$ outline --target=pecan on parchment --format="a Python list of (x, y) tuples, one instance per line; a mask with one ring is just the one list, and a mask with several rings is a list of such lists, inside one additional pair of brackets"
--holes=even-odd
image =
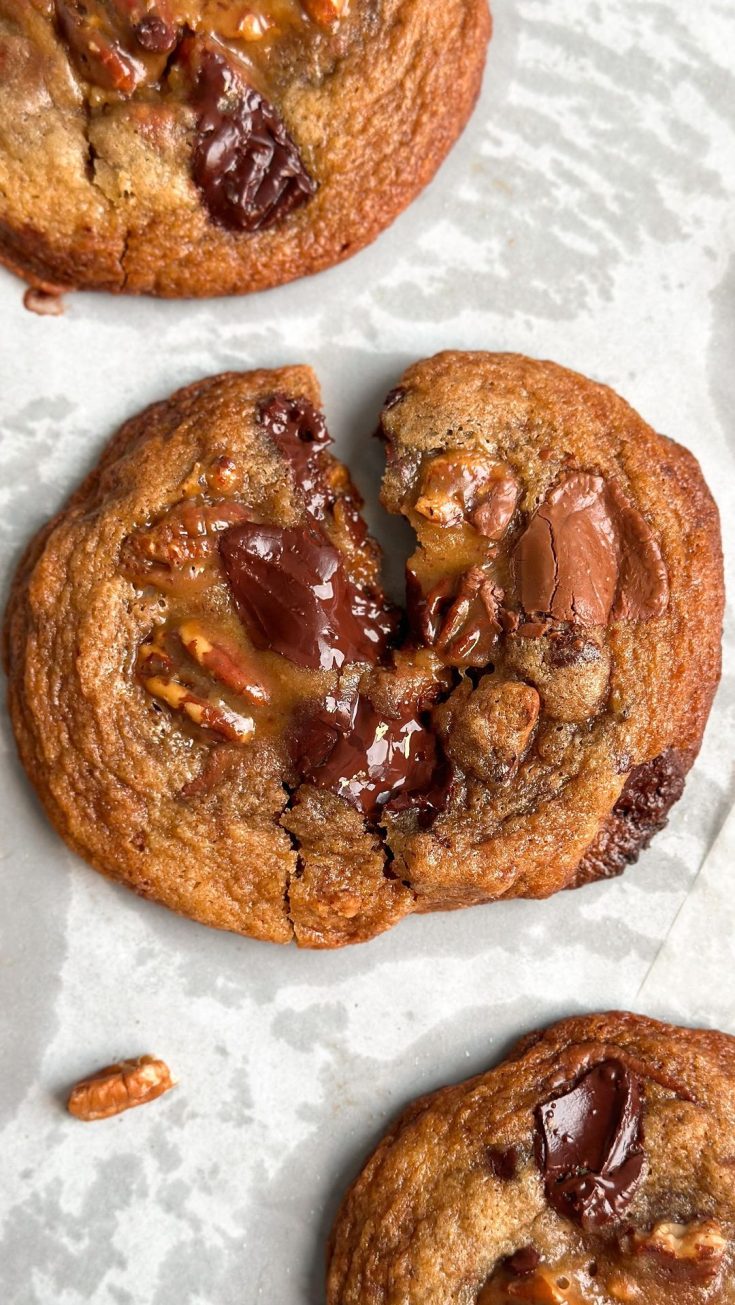
[(67, 1103), (67, 1110), (78, 1119), (89, 1121), (109, 1118), (124, 1111), (156, 1099), (175, 1085), (167, 1066), (163, 1061), (149, 1055), (145, 1055), (108, 1066), (76, 1084), (71, 1090)]

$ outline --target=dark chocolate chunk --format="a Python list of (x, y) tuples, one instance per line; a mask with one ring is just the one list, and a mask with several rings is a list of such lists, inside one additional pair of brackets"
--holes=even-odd
[(352, 661), (377, 662), (382, 656), (395, 623), (391, 611), (374, 596), (357, 588), (346, 574), (339, 553), (316, 527), (283, 528), (276, 526), (245, 523), (226, 531), (220, 539), (220, 553), (241, 617), (256, 647), (274, 650), (299, 665), (330, 670)]
[(569, 887), (575, 888), (594, 881), (619, 875), (630, 865), (649, 844), (655, 834), (665, 827), (670, 810), (683, 793), (691, 756), (672, 749), (633, 769), (613, 810), (583, 858)]
[(400, 809), (421, 804), (427, 795), (433, 793), (439, 765), (436, 738), (413, 713), (391, 720), (380, 716), (365, 697), (361, 697), (355, 702), (348, 725), (339, 713), (321, 712), (311, 721), (299, 740), (299, 767), (305, 778), (321, 787), (331, 789), (369, 816), (401, 803)]
[(487, 493), (479, 501), (470, 518), (472, 523), (479, 533), (491, 541), (500, 540), (505, 533), (513, 517), (520, 497), (521, 489), (515, 477), (509, 471), (493, 479), (487, 489)]
[(406, 610), (411, 631), (419, 644), (431, 646), (435, 643), (446, 612), (454, 599), (455, 589), (455, 581), (450, 577), (445, 577), (434, 586), (425, 595), (418, 576), (411, 566), (406, 565)]
[(320, 709), (301, 722), (297, 728), (293, 746), (294, 761), (300, 774), (310, 776), (325, 763), (342, 735), (351, 731), (357, 704), (357, 693), (353, 691), (340, 697), (339, 693), (328, 695)]
[(514, 567), (520, 602), (525, 612), (582, 625), (606, 625), (610, 619), (648, 620), (661, 615), (668, 604), (668, 577), (659, 546), (647, 523), (614, 482), (606, 482), (601, 476), (576, 471), (556, 484), (531, 519), (515, 550)]
[(642, 1146), (642, 1087), (635, 1075), (618, 1059), (608, 1059), (593, 1067), (571, 1088), (537, 1109), (537, 1160), (544, 1176), (547, 1199), (559, 1213), (578, 1223), (587, 1231), (597, 1229), (618, 1219), (623, 1215), (640, 1182), (644, 1158)]
[(193, 176), (215, 221), (231, 229), (252, 232), (268, 228), (308, 201), (316, 191), (316, 184), (306, 171), (297, 147), (276, 109), (253, 88), (245, 84), (232, 64), (218, 51), (206, 49), (201, 52), (197, 97), (199, 111), (198, 137), (193, 156)]
[(486, 1153), (487, 1162), (492, 1173), (497, 1177), (507, 1182), (516, 1176), (518, 1155), (515, 1146), (505, 1148), (488, 1147)]
[(259, 422), (284, 456), (288, 459), (293, 469), (295, 481), (305, 496), (307, 509), (315, 518), (323, 518), (326, 507), (332, 497), (319, 454), (331, 441), (323, 416), (306, 398), (292, 398), (280, 392), (260, 402), (257, 413)]
[(386, 807), (392, 815), (407, 810), (415, 810), (418, 814), (418, 824), (423, 829), (430, 827), (438, 815), (445, 811), (455, 786), (457, 778), (457, 772), (453, 764), (444, 757), (439, 757), (431, 780), (425, 787), (415, 787), (408, 785), (390, 799)]

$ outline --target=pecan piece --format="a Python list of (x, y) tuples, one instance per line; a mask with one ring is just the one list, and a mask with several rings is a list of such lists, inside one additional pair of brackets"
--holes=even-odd
[(232, 64), (216, 50), (205, 47), (200, 50), (197, 94), (199, 111), (198, 136), (192, 162), (193, 177), (215, 222), (228, 228), (252, 233), (270, 227), (307, 202), (316, 191), (316, 184), (306, 170), (297, 147), (276, 109), (252, 87), (245, 84)]
[(213, 731), (231, 742), (246, 743), (252, 738), (255, 727), (252, 718), (239, 714), (222, 702), (213, 702), (197, 694), (173, 676), (161, 674), (143, 675), (143, 685), (152, 696), (164, 702), (174, 710), (183, 712), (193, 723)]
[(67, 43), (73, 60), (81, 76), (102, 89), (129, 97), (143, 82), (155, 81), (163, 71), (167, 56), (174, 48), (181, 34), (171, 18), (169, 0), (56, 0), (56, 9), (60, 30)]
[(236, 32), (237, 36), (246, 41), (251, 42), (261, 40), (274, 25), (274, 20), (264, 13), (259, 14), (253, 11), (247, 11), (238, 22)]
[(159, 1097), (175, 1085), (167, 1065), (161, 1060), (147, 1055), (108, 1066), (76, 1084), (71, 1090), (67, 1103), (68, 1112), (84, 1121), (92, 1121), (111, 1117), (131, 1108), (142, 1105)]
[(460, 577), (459, 582), (447, 577), (443, 578), (424, 596), (415, 574), (409, 566), (407, 573), (407, 607), (412, 626), (424, 643), (434, 647), (448, 665), (483, 667), (489, 662), (501, 631), (499, 616), (503, 593), (480, 567), (472, 567)]
[(623, 1240), (624, 1249), (633, 1255), (654, 1257), (659, 1267), (672, 1277), (691, 1282), (707, 1282), (714, 1278), (719, 1271), (728, 1242), (716, 1220), (709, 1219), (685, 1224), (663, 1221), (656, 1224), (649, 1232), (635, 1231)]
[(248, 519), (248, 512), (239, 502), (226, 500), (212, 505), (186, 501), (178, 502), (154, 524), (134, 531), (123, 542), (120, 554), (121, 571), (134, 583), (140, 585), (151, 584), (167, 593), (197, 585), (206, 569), (214, 561), (219, 568), (217, 549), (219, 536), (231, 526)]
[(348, 8), (349, 0), (302, 0), (304, 9), (311, 20), (321, 26), (333, 26), (345, 16)]
[(270, 695), (254, 667), (242, 653), (225, 639), (219, 632), (213, 631), (197, 620), (187, 620), (178, 627), (178, 633), (182, 643), (189, 654), (202, 668), (208, 670), (214, 678), (235, 692), (245, 697), (255, 704), (262, 704), (269, 701)]
[(455, 527), (469, 521), (480, 534), (491, 540), (500, 539), (510, 523), (520, 495), (520, 486), (507, 465), (491, 462), (485, 454), (469, 450), (457, 450), (434, 457), (426, 466), (421, 480), (421, 491), (415, 505), (416, 511), (434, 523), (447, 527)]
[(213, 458), (205, 472), (205, 478), (209, 489), (215, 494), (221, 494), (225, 495), (237, 492), (242, 488), (243, 480), (242, 470), (236, 461), (227, 454), (221, 454)]
[(174, 663), (172, 658), (163, 643), (164, 633), (162, 629), (158, 629), (153, 635), (150, 640), (140, 646), (138, 653), (138, 670), (143, 676), (166, 675), (174, 671)]
[(145, 68), (124, 46), (117, 25), (111, 22), (107, 8), (97, 0), (56, 0), (56, 8), (60, 29), (66, 41), (77, 69), (84, 78), (105, 90), (117, 91), (125, 95), (130, 95), (145, 76)]

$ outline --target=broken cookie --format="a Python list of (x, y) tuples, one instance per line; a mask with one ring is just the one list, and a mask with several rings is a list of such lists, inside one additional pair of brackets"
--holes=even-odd
[(382, 500), (414, 526), (418, 544), (408, 562), (405, 615), (388, 600), (381, 585), (379, 552), (360, 515), (361, 500), (345, 467), (333, 456), (316, 381), (308, 367), (226, 375), (199, 382), (127, 423), (72, 500), (31, 546), (17, 575), (6, 618), (11, 713), (23, 762), (64, 838), (99, 870), (197, 920), (264, 939), (327, 948), (367, 939), (409, 914), (516, 896), (538, 896), (620, 872), (665, 822), (699, 746), (719, 673), (722, 575), (717, 513), (692, 456), (651, 430), (613, 392), (560, 368), (509, 355), (454, 353), (410, 367), (383, 410), (381, 428), (388, 454)]

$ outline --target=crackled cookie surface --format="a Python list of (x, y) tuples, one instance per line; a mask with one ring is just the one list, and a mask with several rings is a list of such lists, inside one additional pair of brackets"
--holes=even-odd
[(32, 544), (18, 572), (6, 619), (10, 705), (22, 760), (63, 837), (100, 870), (199, 920), (259, 937), (327, 948), (370, 938), (409, 913), (462, 906), (507, 896), (540, 896), (623, 870), (664, 822), (698, 748), (719, 672), (722, 577), (716, 512), (692, 456), (652, 431), (611, 391), (555, 366), (507, 355), (445, 354), (409, 369), (385, 405), (380, 423), (387, 453), (383, 501), (415, 526), (418, 546), (407, 564), (407, 612), (395, 609), (380, 588), (379, 553), (360, 516), (360, 500), (345, 468), (332, 456), (315, 378), (307, 367), (215, 377), (182, 391), (126, 424), (67, 507)]
[(377, 1148), (343, 1202), (330, 1244), (327, 1305), (598, 1305), (729, 1305), (735, 1298), (735, 1039), (720, 1033), (677, 1028), (624, 1012), (570, 1019), (524, 1039), (507, 1060), (490, 1072), (422, 1099), (409, 1106)]
[(276, 285), (344, 259), (377, 236), (428, 182), (467, 120), (479, 89), (491, 24), (484, 0), (317, 0), (0, 0), (0, 259), (40, 289), (86, 288), (180, 296), (240, 293)]

